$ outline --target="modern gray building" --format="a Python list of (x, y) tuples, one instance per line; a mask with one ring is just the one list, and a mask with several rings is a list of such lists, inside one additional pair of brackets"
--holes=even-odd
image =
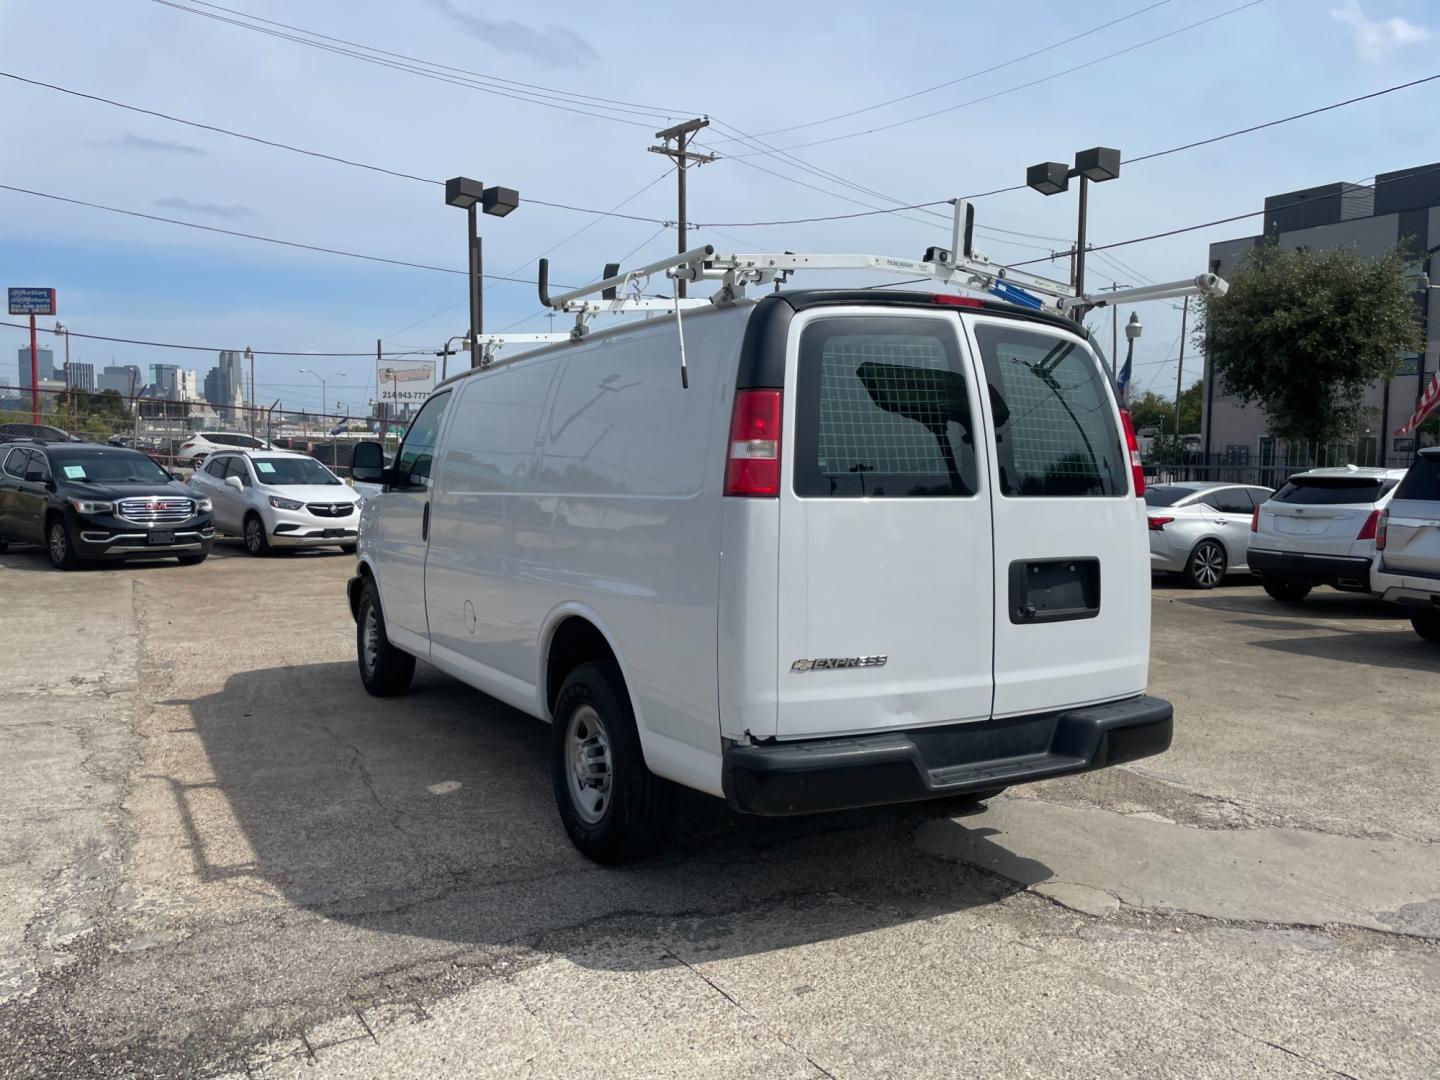
[(96, 380), (96, 388), (101, 392), (112, 390), (128, 398), (142, 386), (140, 370), (137, 365), (110, 365), (103, 368)]
[(1337, 183), (1280, 194), (1266, 199), (1263, 234), (1210, 245), (1210, 268), (1225, 277), (1240, 269), (1247, 253), (1268, 243), (1287, 249), (1351, 246), (1363, 254), (1380, 255), (1400, 247), (1415, 257), (1412, 270), (1417, 309), (1425, 336), (1424, 353), (1398, 356), (1395, 377), (1374, 383), (1363, 400), (1373, 420), (1356, 435), (1355, 445), (1324, 454), (1321, 448), (1288, 446), (1270, 434), (1266, 415), (1257, 403), (1242, 407), (1213, 377), (1206, 357), (1203, 449), (1230, 465), (1264, 467), (1276, 462), (1339, 464), (1336, 453), (1360, 464), (1407, 464), (1416, 445), (1413, 438), (1396, 438), (1392, 433), (1410, 418), (1427, 381), (1440, 365), (1440, 288), (1423, 288), (1426, 281), (1440, 286), (1440, 238), (1440, 167), (1440, 163), (1378, 174), (1373, 186)]
[[(31, 388), (31, 360), (30, 349), (28, 345), (18, 349), (18, 379), (13, 385), (21, 389), (27, 390)], [(38, 376), (41, 381), (54, 379), (53, 349), (41, 347), (37, 349), (38, 369)]]
[(180, 369), (178, 365), (162, 364), (154, 364), (150, 367), (151, 372), (150, 383), (154, 391), (154, 395), (169, 400), (181, 400)]
[(243, 354), (236, 351), (222, 351), (219, 355), (218, 367), (214, 369), (217, 374), (217, 392), (222, 396), (213, 398), (206, 394), (206, 399), (213, 404), (227, 406), (240, 406), (244, 404)]
[(92, 363), (75, 361), (70, 363), (67, 377), (69, 388), (87, 392), (94, 392), (96, 388), (96, 380), (95, 369)]

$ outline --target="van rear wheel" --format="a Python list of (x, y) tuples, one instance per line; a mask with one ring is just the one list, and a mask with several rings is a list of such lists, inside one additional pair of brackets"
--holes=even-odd
[(590, 663), (578, 665), (566, 678), (557, 697), (552, 726), (552, 782), (562, 824), (575, 846), (591, 860), (604, 864), (622, 863), (653, 854), (667, 838), (674, 802), (674, 788), (647, 768), (631, 705), (617, 669), (612, 664)]
[(1417, 609), (1410, 612), (1410, 620), (1415, 633), (1425, 640), (1434, 643), (1440, 643), (1440, 611), (1433, 609)]

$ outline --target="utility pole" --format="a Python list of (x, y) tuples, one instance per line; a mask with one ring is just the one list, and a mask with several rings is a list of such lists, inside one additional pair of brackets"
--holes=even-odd
[(1175, 435), (1177, 442), (1177, 454), (1180, 436), (1181, 397), (1183, 382), (1183, 365), (1185, 352), (1189, 297), (1185, 296), (1182, 310), (1182, 322), (1177, 370), (1176, 393), (1174, 415)]
[[(686, 173), (691, 161), (697, 165), (716, 161), (715, 156), (695, 153), (688, 150), (690, 139), (693, 133), (710, 125), (707, 117), (692, 119), (655, 133), (656, 138), (662, 140), (664, 145), (648, 147), (649, 151), (672, 158), (676, 164), (678, 183), (678, 203), (677, 222), (678, 242), (677, 253), (684, 253), (687, 249), (687, 212)], [(684, 298), (687, 294), (686, 281), (677, 279), (677, 296)]]
[(387, 410), (383, 395), (383, 387), (379, 381), (383, 376), (381, 366), (383, 362), (382, 343), (381, 339), (377, 339), (376, 348), (376, 361), (378, 412), (380, 441), (382, 446), (382, 456), (387, 436)]

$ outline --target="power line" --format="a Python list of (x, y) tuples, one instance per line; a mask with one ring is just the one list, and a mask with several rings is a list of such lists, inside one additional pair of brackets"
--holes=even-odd
[[(944, 89), (1003, 69), (1052, 51), (1168, 4), (1173, 0), (1159, 0), (1147, 6), (1025, 54), (948, 81), (871, 105), (826, 117), (759, 133), (758, 138), (812, 127), (859, 115)], [(723, 137), (715, 142), (736, 141)]]
[[(167, 223), (224, 235), (270, 243), (298, 249), (393, 265), (465, 276), (467, 271), (360, 253), (249, 233), (100, 204), (0, 183), (0, 189), (60, 202), (142, 219)], [(500, 280), (529, 285), (537, 284), (536, 280), (498, 275), (485, 275), (488, 280)]]
[[(384, 59), (385, 52), (369, 46), (358, 45), (348, 48), (303, 37), (187, 6), (170, 0), (152, 0), (152, 2), (180, 11), (360, 61), (481, 92), (579, 115), (589, 116), (631, 126), (645, 128), (653, 126), (653, 120), (648, 123), (558, 103), (568, 99), (530, 92), (510, 92), (478, 80), (488, 77), (455, 77), (412, 65), (417, 63), (444, 70), (447, 66), (424, 61), (404, 62)], [(640, 115), (663, 117), (665, 113), (658, 111), (639, 112), (632, 109), (596, 104), (591, 107)], [(301, 29), (298, 34), (311, 34)], [(325, 37), (312, 34), (312, 38)], [(366, 49), (365, 53), (353, 50)]]
[(787, 151), (832, 143), (877, 133), (936, 117), (973, 105), (985, 102), (1067, 76), (1235, 14), (1265, 2), (1265, 0), (1248, 0), (1243, 4), (1176, 29), (1057, 72), (1011, 87), (946, 107), (871, 128), (792, 145), (782, 149)]
[[(68, 336), (83, 339), (150, 347), (207, 352), (244, 352), (244, 347), (227, 346), (217, 347), (149, 341), (82, 333), (71, 331)], [(374, 350), (363, 352), (320, 352), (304, 350), (252, 350), (254, 356), (273, 356), (327, 358), (374, 358)], [(21, 324), (5, 321), (0, 326), (14, 328), (28, 331), (28, 324)], [(381, 355), (392, 357), (412, 355), (407, 352), (389, 352)]]

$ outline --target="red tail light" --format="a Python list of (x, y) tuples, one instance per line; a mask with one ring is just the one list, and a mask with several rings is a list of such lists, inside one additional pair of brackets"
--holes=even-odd
[(1389, 513), (1388, 508), (1380, 512), (1376, 526), (1375, 535), (1375, 539), (1377, 550), (1384, 551), (1386, 547), (1388, 535), (1388, 517)]
[(1260, 516), (1260, 507), (1257, 505), (1254, 510), (1250, 526), (1250, 531), (1253, 533), (1258, 533), (1258, 528)]
[(1143, 466), (1133, 425), (1127, 410), (1122, 408), (1120, 412), (1134, 483), (1136, 497), (1143, 497), (1145, 490), (1145, 482)]
[(779, 492), (782, 402), (782, 391), (775, 389), (738, 390), (733, 407), (728, 447), (724, 494), (728, 496), (777, 497)]
[(1147, 518), (1149, 531), (1163, 531), (1164, 525), (1172, 522), (1176, 519), (1166, 516), (1151, 516)]
[(953, 294), (931, 294), (931, 301), (936, 304), (963, 307), (980, 308), (984, 306), (984, 301), (975, 297)]
[(1377, 540), (1377, 526), (1380, 519), (1380, 510), (1372, 510), (1362, 527), (1360, 531), (1357, 535), (1356, 540)]

